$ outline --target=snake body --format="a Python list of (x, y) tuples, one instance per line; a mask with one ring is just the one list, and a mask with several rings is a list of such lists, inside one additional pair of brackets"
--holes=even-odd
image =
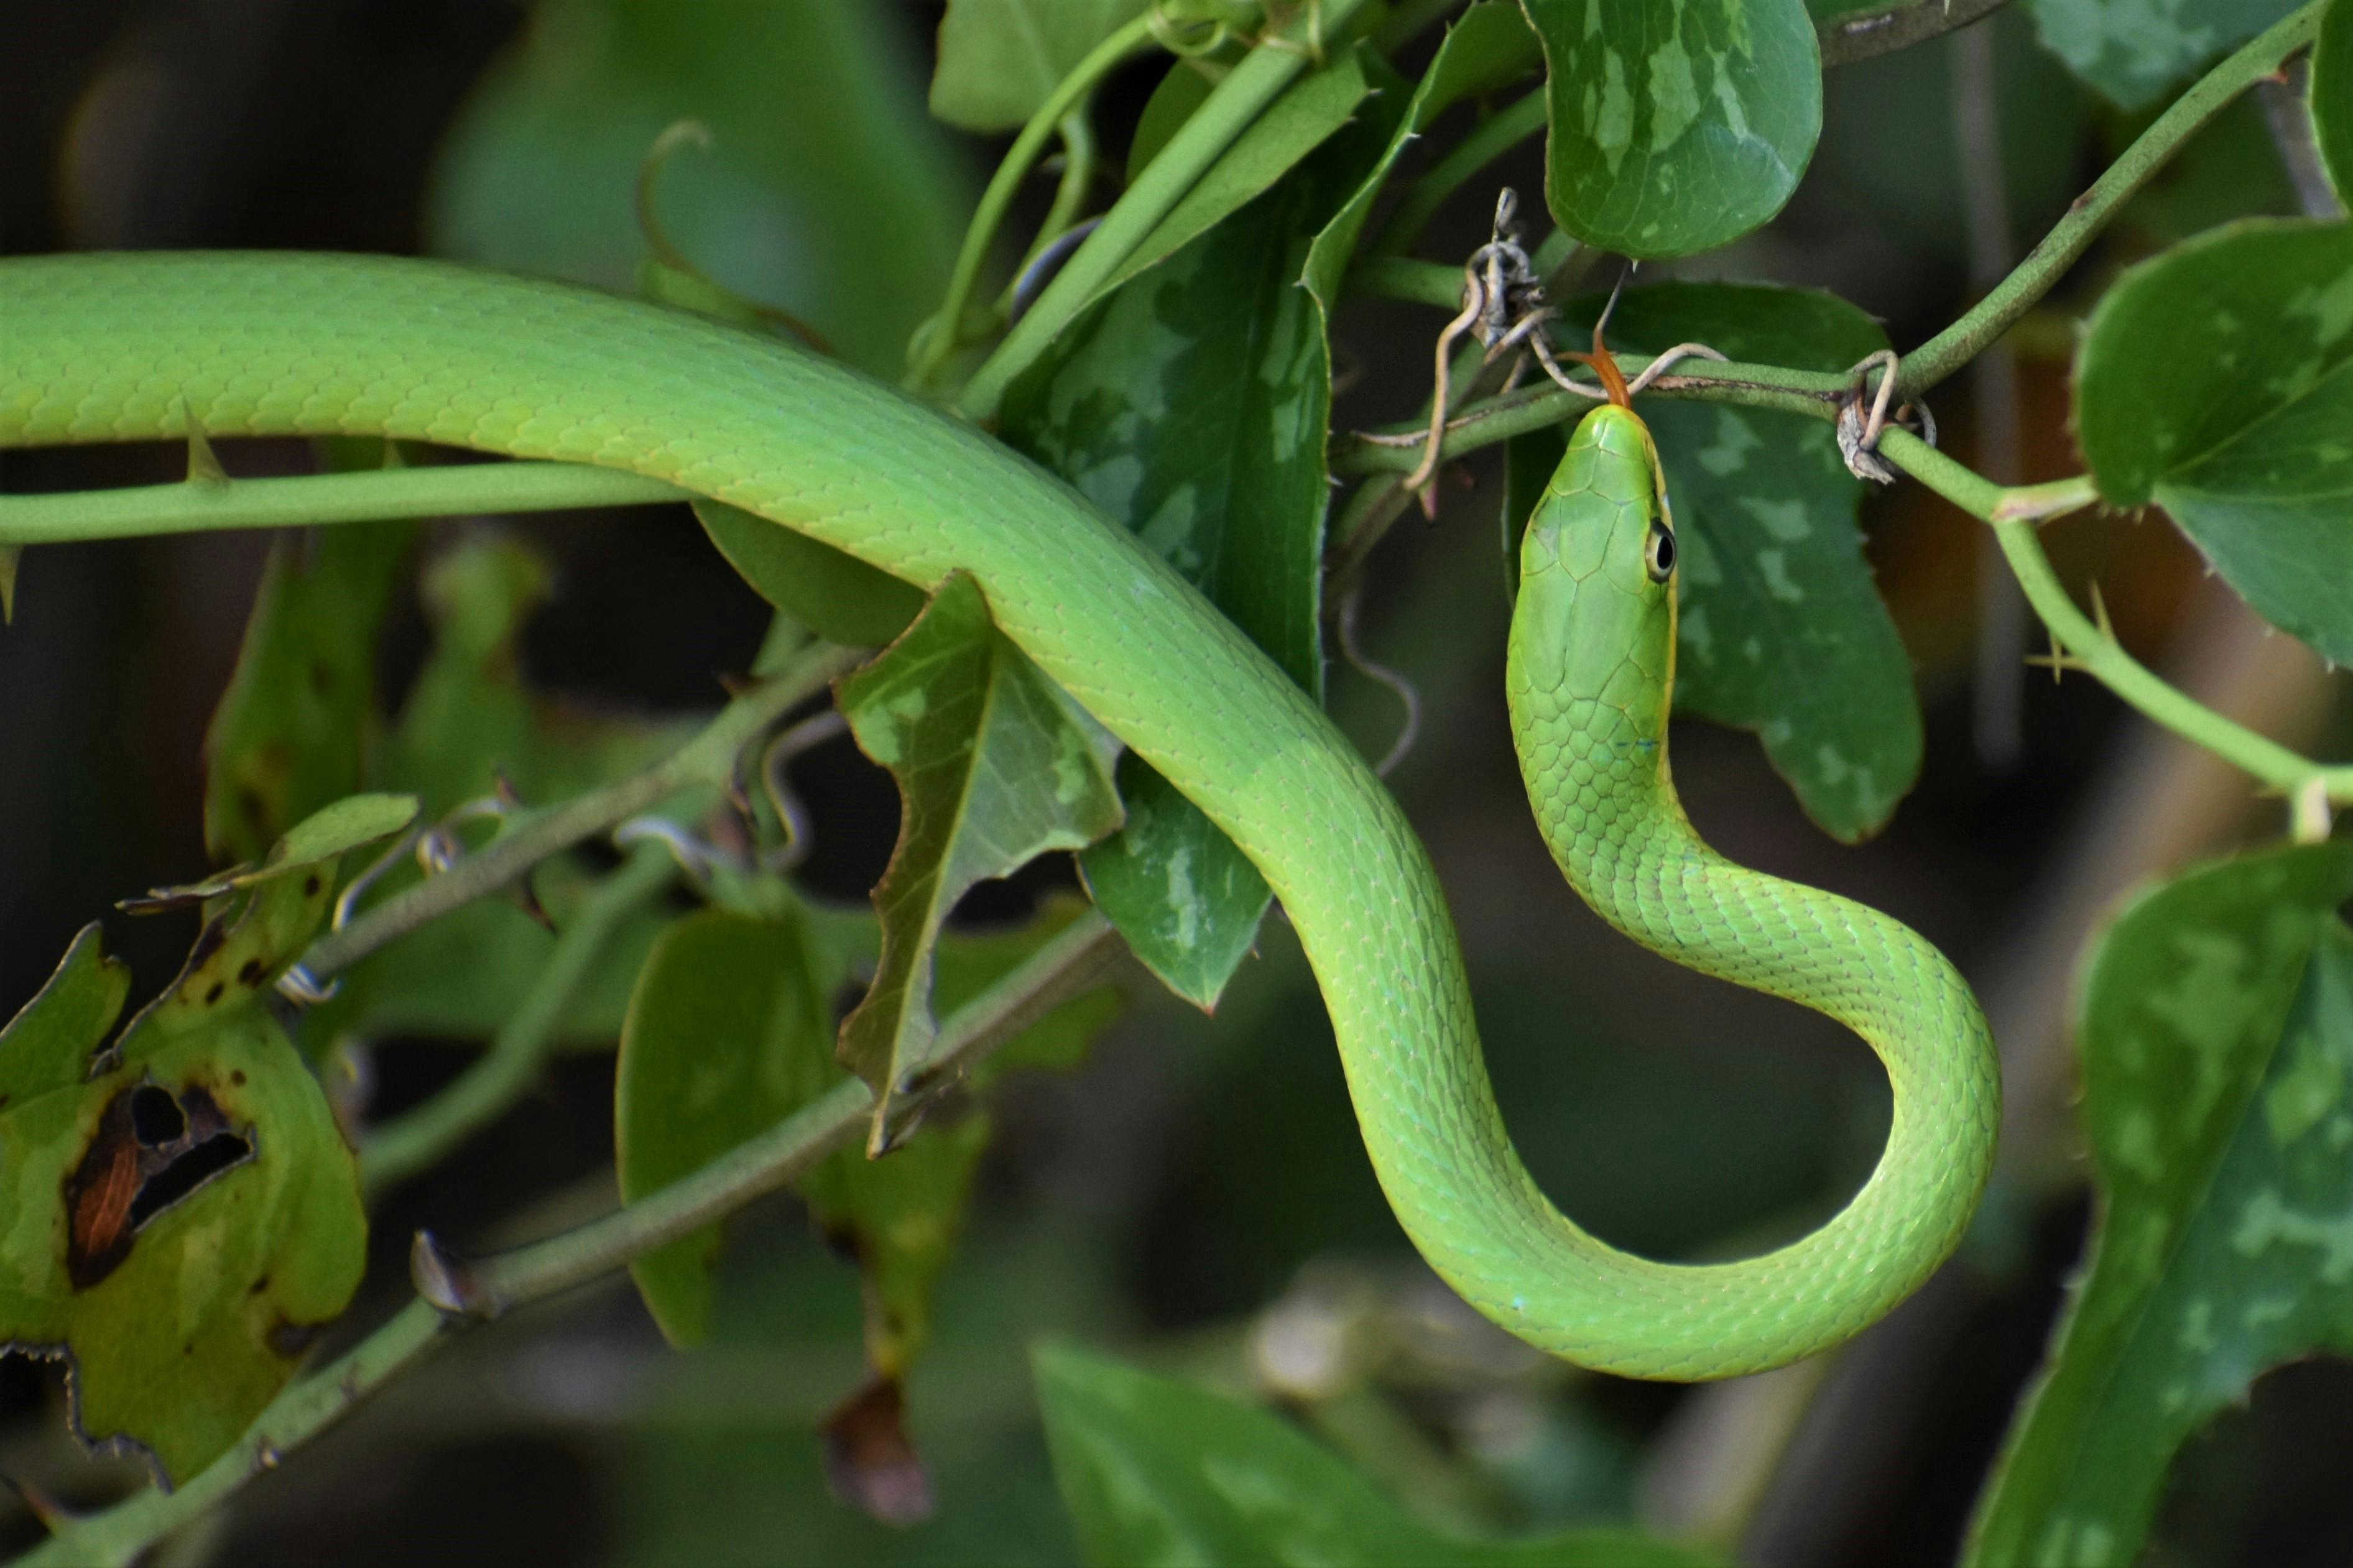
[(1890, 1147), (1862, 1193), (1831, 1224), (1787, 1248), (1729, 1265), (1662, 1266), (1602, 1245), (1554, 1209), (1512, 1150), (1484, 1070), (1456, 937), (1432, 868), (1390, 795), (1308, 698), (1174, 572), (1062, 484), (988, 438), (854, 373), (735, 329), (638, 302), (444, 264), (355, 257), (209, 253), (0, 259), (0, 447), (206, 436), (364, 434), (631, 471), (726, 501), (832, 545), (928, 591), (959, 569), (978, 580), (999, 627), (1045, 671), (1228, 832), (1282, 898), (1324, 992), (1369, 1159), (1403, 1226), (1433, 1267), (1478, 1310), (1531, 1343), (1591, 1366), (1631, 1375), (1694, 1379), (1758, 1371), (1815, 1352), (1858, 1330), (1922, 1280), (1958, 1237), (1989, 1163), (1996, 1094), (1983, 1026), (1966, 988), (1933, 947), (1872, 910), (1729, 865), (1693, 837), (1667, 783), (1663, 728), (1672, 645), (1672, 583), (1641, 586), (1626, 571), (1655, 500), (1640, 421), (1607, 409), (1583, 426), (1527, 542), (1530, 574), (1514, 631), (1514, 710), (1530, 783), (1556, 853), (1584, 893), (1626, 930), (1672, 956), (1821, 1008), (1854, 1025), (1886, 1058), (1896, 1097)]

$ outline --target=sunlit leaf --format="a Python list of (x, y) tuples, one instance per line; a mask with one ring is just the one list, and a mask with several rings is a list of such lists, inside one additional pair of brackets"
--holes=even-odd
[(1032, 1355), (1058, 1483), (1086, 1562), (1106, 1567), (1144, 1563), (1400, 1565), (1444, 1563), (1472, 1568), (1700, 1568), (1716, 1559), (1629, 1531), (1595, 1530), (1504, 1543), (1443, 1537), (1407, 1514), (1362, 1475), (1282, 1419), (1262, 1409), (1066, 1346), (1049, 1344)]
[(1811, 156), (1821, 124), (1820, 66), (1814, 26), (1801, 0), (1521, 0), (1547, 58), (1547, 204), (1564, 230), (1591, 246), (1644, 258), (1681, 256), (1721, 246), (1767, 221), (1788, 202)]
[(2267, 619), (2340, 663), (2353, 658), (2353, 224), (2258, 219), (2233, 224), (2186, 243), (2126, 273), (2101, 300), (2079, 353), (2076, 373), (2076, 435), (2104, 500), (2118, 508), (2161, 505), (2228, 583)]
[(1972, 1529), (1968, 1561), (1975, 1564), (2126, 1565), (2137, 1560), (2167, 1468), (2181, 1444), (2271, 1366), (2316, 1351), (2353, 1352), (2353, 944), (2335, 909), (2353, 895), (2353, 842), (2272, 850), (2204, 867), (2142, 897), (2117, 919), (2089, 962), (2079, 1021), (2084, 1100), (2100, 1205), (2089, 1261), (2054, 1335), (2048, 1364), (2011, 1431)]
[(957, 574), (941, 587), (922, 616), (880, 658), (837, 682), (837, 702), (861, 749), (897, 778), (902, 795), (901, 833), (890, 865), (872, 894), (883, 937), (875, 978), (865, 998), (842, 1026), (839, 1058), (877, 1089), (875, 1149), (888, 1147), (902, 1110), (898, 1102), (921, 1078), (936, 1035), (934, 949), (944, 921), (964, 894), (983, 879), (1006, 876), (1042, 852), (1083, 847), (1117, 827), (1122, 811), (1111, 777), (1115, 743), (996, 629), (980, 588), (968, 575)]
[[(1679, 542), (1676, 710), (1758, 732), (1770, 761), (1816, 824), (1850, 843), (1881, 828), (1918, 777), (1922, 752), (1922, 723), (1909, 660), (1864, 560), (1856, 520), (1861, 484), (1843, 468), (1829, 425), (1801, 416), (1648, 398), (1640, 406), (1661, 451)], [(1736, 360), (1841, 372), (1887, 342), (1876, 326), (1857, 309), (1826, 294), (1756, 286), (1672, 282), (1626, 292), (1610, 321), (1613, 348), (1653, 352), (1684, 341), (1704, 342)], [(1511, 472), (1539, 490), (1566, 446), (1556, 433), (1515, 441)], [(1513, 537), (1525, 523), (1530, 496), (1507, 486)], [(1588, 328), (1601, 301), (1587, 299), (1567, 310), (1572, 329)]]

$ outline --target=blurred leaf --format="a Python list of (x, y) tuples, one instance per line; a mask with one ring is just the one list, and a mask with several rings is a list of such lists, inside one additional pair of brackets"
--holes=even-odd
[(2307, 94), (2316, 146), (2341, 204), (2353, 206), (2353, 5), (2344, 0), (2333, 0), (2325, 15), (2311, 55)]
[[(529, 807), (561, 800), (649, 765), (683, 742), (697, 726), (693, 720), (644, 720), (579, 713), (526, 687), (519, 663), (523, 623), (548, 593), (550, 570), (541, 555), (517, 541), (485, 535), (470, 538), (426, 564), (422, 585), (434, 643), (398, 720), (380, 749), (375, 784), (417, 794), (428, 821), (496, 791), (502, 777)], [(510, 902), (486, 899), (466, 905), (382, 950), (348, 974), (335, 998), (306, 1015), (303, 1038), (315, 1048), (340, 1033), (486, 1039), (506, 1021), (548, 959), (554, 935)], [(604, 1045), (618, 1037), (634, 975), (669, 913), (650, 907), (627, 918), (592, 978), (575, 994), (555, 1033), (559, 1043)], [(532, 881), (541, 903), (556, 917), (586, 882), (566, 861), (543, 864)], [(419, 872), (405, 862), (376, 883), (377, 902), (416, 883)], [(686, 805), (672, 801), (665, 810), (691, 816)]]
[(1023, 125), (1089, 52), (1144, 10), (1145, 0), (949, 0), (938, 31), (937, 62), (930, 88), (929, 107), (934, 118), (967, 131), (985, 133), (1012, 131)]
[[(1882, 827), (1919, 776), (1923, 728), (1909, 660), (1863, 557), (1856, 514), (1862, 486), (1843, 467), (1826, 423), (1768, 411), (1659, 400), (1642, 405), (1664, 465), (1679, 546), (1676, 711), (1757, 731), (1776, 771), (1789, 784), (1811, 820), (1841, 841), (1855, 842)], [(1683, 341), (1704, 342), (1736, 360), (1841, 372), (1887, 342), (1875, 324), (1854, 307), (1828, 294), (1736, 284), (1669, 283), (1627, 292), (1611, 321), (1614, 345), (1656, 351)], [(1565, 437), (1514, 442), (1510, 472), (1540, 489), (1565, 447)], [(1569, 308), (1567, 321), (1587, 329), (1602, 301), (1588, 298)], [(1514, 561), (1525, 510), (1511, 511)], [(1507, 502), (1523, 498), (1517, 482), (1507, 487)]]
[(902, 825), (891, 863), (871, 896), (882, 926), (881, 951), (872, 985), (840, 1030), (839, 1059), (876, 1089), (874, 1151), (889, 1148), (936, 1038), (934, 948), (943, 923), (962, 896), (981, 880), (1007, 876), (1040, 853), (1083, 847), (1118, 826), (1122, 810), (1111, 779), (1115, 743), (996, 629), (978, 584), (962, 573), (951, 576), (912, 627), (876, 660), (836, 682), (837, 702), (860, 748), (899, 781)]
[(1316, 235), (1305, 262), (1303, 282), (1327, 313), (1336, 305), (1343, 279), (1373, 205), (1405, 149), (1447, 109), (1466, 99), (1485, 96), (1526, 74), (1542, 61), (1541, 47), (1514, 0), (1482, 0), (1465, 12), (1450, 28), (1375, 163), (1346, 201)]
[(446, 140), (427, 221), (433, 248), (446, 255), (628, 290), (644, 247), (631, 202), (638, 163), (664, 128), (689, 117), (711, 126), (715, 142), (709, 153), (679, 158), (661, 182), (660, 224), (682, 254), (733, 292), (784, 306), (818, 329), (848, 362), (881, 374), (898, 370), (906, 337), (943, 290), (962, 228), (965, 183), (946, 137), (923, 113), (899, 7), (814, 0), (542, 0), (522, 47), (486, 77)]
[(1085, 1560), (1094, 1563), (1461, 1564), (1470, 1568), (1699, 1568), (1717, 1561), (1683, 1547), (1620, 1530), (1582, 1531), (1539, 1540), (1492, 1542), (1442, 1537), (1407, 1514), (1360, 1474), (1279, 1417), (1264, 1410), (1063, 1345), (1047, 1344), (1033, 1352), (1033, 1363), (1057, 1478)]
[[(762, 920), (707, 910), (674, 923), (655, 944), (638, 977), (621, 1038), (616, 1073), (615, 1156), (622, 1201), (630, 1203), (699, 1169), (819, 1096), (842, 1076), (831, 1060), (831, 992), (838, 976), (818, 973), (797, 920)], [(629, 1271), (658, 1325), (675, 1346), (701, 1344), (707, 1338), (723, 1228), (715, 1224), (632, 1259)]]
[[(2297, 195), (2285, 169), (2261, 101), (2251, 94), (2231, 101), (2181, 146), (2158, 174), (2126, 204), (2115, 222), (2133, 235), (2135, 249), (2143, 253), (2162, 249), (2232, 220), (2251, 216), (2293, 216), (2300, 212)], [(2117, 133), (2111, 142), (2120, 151), (2126, 140)], [(2137, 116), (2126, 128), (2145, 129)]]
[[(1166, 558), (1310, 692), (1321, 691), (1320, 598), (1330, 394), (1329, 353), (1314, 300), (1296, 285), (1306, 236), (1388, 141), (1385, 128), (1366, 123), (1378, 139), (1358, 151), (1354, 130), (1295, 178), (1229, 218), (1085, 315), (1008, 389), (999, 427), (1005, 440), (1060, 475)], [(1119, 836), (1081, 857), (1090, 890), (1139, 956), (1173, 991), (1201, 1006), (1212, 1005), (1253, 941), (1270, 896), (1259, 874), (1219, 831), (1140, 759), (1127, 757), (1118, 771), (1128, 822)]]
[(1556, 222), (1586, 244), (1643, 259), (1686, 255), (1722, 245), (1766, 223), (1788, 201), (1812, 153), (1822, 123), (1820, 70), (1815, 30), (1802, 0), (1521, 0), (1547, 58), (1548, 121), (1546, 199)]
[(2029, 0), (2042, 42), (2082, 79), (2120, 108), (2134, 109), (2148, 103), (2200, 68), (2295, 10), (2299, 0)]
[(413, 522), (386, 522), (323, 528), (281, 537), (272, 549), (255, 597), (236, 669), (210, 721), (206, 739), (205, 841), (218, 861), (250, 861), (293, 822), (322, 805), (361, 788), (367, 743), (375, 727), (375, 654), (377, 637), (415, 531)]
[(1103, 300), (1129, 280), (1162, 262), (1266, 192), (1348, 122), (1370, 89), (1364, 60), (1369, 50), (1351, 50), (1300, 78), (1240, 133), (1092, 297)]
[(0, 1035), (0, 1189), (12, 1194), (9, 1224), (0, 1234), (0, 1343), (70, 1359), (74, 1424), (88, 1443), (141, 1450), (167, 1482), (185, 1480), (227, 1449), (290, 1377), (318, 1327), (342, 1312), (362, 1274), (366, 1230), (353, 1161), (320, 1089), (261, 1000), (318, 927), (332, 894), (332, 858), (302, 859), (299, 847), (272, 857), (284, 873), (250, 883), (241, 913), (206, 923), (180, 976), (101, 1052), (128, 990), (127, 972), (102, 957), (97, 926), (86, 927), (47, 986)]
[(2105, 501), (2118, 508), (2161, 505), (2228, 583), (2267, 619), (2341, 663), (2353, 657), (2353, 224), (2251, 219), (2199, 237), (2127, 272), (2099, 302), (2075, 367), (2078, 441)]
[(2143, 896), (2117, 918), (2090, 960), (2082, 994), (2083, 1110), (2101, 1204), (2088, 1258), (2057, 1331), (2044, 1372), (2012, 1428), (1971, 1529), (1968, 1563), (2124, 1565), (2137, 1560), (2167, 1468), (2180, 1444), (2270, 1366), (2318, 1350), (2353, 1351), (2353, 938), (2333, 910), (2353, 894), (2353, 842), (2267, 851), (2209, 865)]
[(882, 646), (902, 634), (924, 605), (920, 589), (803, 533), (717, 501), (697, 499), (691, 508), (721, 553), (756, 592), (776, 608), (821, 638), (851, 647)]
[(1125, 169), (1125, 182), (1133, 184), (1166, 144), (1208, 97), (1215, 84), (1209, 74), (1180, 57), (1173, 60), (1142, 111), (1131, 141)]

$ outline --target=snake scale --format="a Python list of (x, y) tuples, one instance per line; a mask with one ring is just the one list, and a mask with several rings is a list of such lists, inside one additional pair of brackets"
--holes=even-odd
[(1173, 571), (1060, 483), (980, 433), (843, 368), (733, 328), (644, 303), (441, 263), (360, 257), (222, 253), (0, 259), (0, 447), (206, 436), (364, 434), (631, 471), (731, 503), (843, 550), (927, 591), (960, 569), (978, 580), (999, 626), (1043, 670), (1204, 810), (1259, 868), (1286, 908), (1324, 992), (1369, 1159), (1403, 1226), (1432, 1266), (1483, 1314), (1545, 1351), (1620, 1374), (1690, 1380), (1761, 1371), (1837, 1343), (1914, 1289), (1958, 1239), (1989, 1167), (2000, 1094), (1984, 1024), (1965, 984), (1932, 946), (1885, 915), (1722, 860), (1690, 829), (1669, 783), (1665, 742), (1674, 646), (1672, 550), (1647, 430), (1621, 407), (1588, 415), (1529, 528), (1511, 646), (1510, 696), (1524, 769), (1549, 844), (1577, 890), (1623, 931), (1681, 963), (1814, 1006), (1856, 1029), (1883, 1057), (1894, 1087), (1894, 1129), (1875, 1173), (1836, 1218), (1788, 1247), (1735, 1263), (1662, 1265), (1607, 1247), (1557, 1213), (1515, 1156), (1489, 1087), (1454, 929), (1427, 856), (1388, 793), (1312, 701)]

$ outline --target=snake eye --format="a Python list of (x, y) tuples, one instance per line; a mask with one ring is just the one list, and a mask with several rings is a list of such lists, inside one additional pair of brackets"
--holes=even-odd
[(1649, 531), (1645, 545), (1645, 563), (1649, 576), (1655, 583), (1665, 583), (1674, 570), (1676, 549), (1672, 533), (1664, 524), (1653, 523)]

